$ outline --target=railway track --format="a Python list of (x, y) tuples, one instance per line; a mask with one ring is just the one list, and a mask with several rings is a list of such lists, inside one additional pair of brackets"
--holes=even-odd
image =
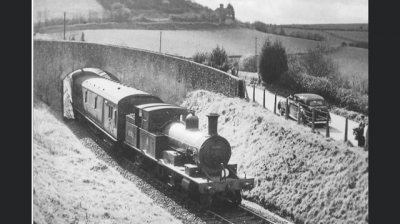
[(121, 168), (137, 176), (147, 183), (178, 204), (182, 206), (188, 211), (207, 223), (245, 223), (274, 224), (279, 222), (270, 220), (266, 217), (260, 216), (257, 212), (243, 206), (240, 206), (236, 208), (215, 208), (207, 209), (202, 206), (181, 193), (171, 188), (166, 184), (160, 181), (150, 174), (145, 171), (129, 160), (125, 158), (108, 144), (101, 139), (88, 128), (85, 126), (86, 131), (89, 135), (110, 157), (114, 159)]

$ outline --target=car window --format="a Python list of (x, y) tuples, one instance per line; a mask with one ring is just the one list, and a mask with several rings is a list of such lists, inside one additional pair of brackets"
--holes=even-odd
[(307, 103), (311, 106), (323, 106), (324, 104), (324, 102), (320, 100), (312, 100)]

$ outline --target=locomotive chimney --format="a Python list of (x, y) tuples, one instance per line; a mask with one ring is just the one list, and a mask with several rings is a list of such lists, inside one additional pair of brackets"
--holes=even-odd
[(224, 8), (223, 4), (220, 4), (220, 8), (223, 9)]
[(208, 135), (212, 136), (214, 135), (218, 135), (217, 128), (218, 130), (218, 119), (219, 115), (216, 113), (211, 113), (207, 115), (208, 119)]

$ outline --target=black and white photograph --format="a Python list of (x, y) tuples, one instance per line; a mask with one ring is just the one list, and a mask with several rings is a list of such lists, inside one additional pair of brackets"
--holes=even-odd
[(333, 224), (369, 224), (369, 4), (368, 0), (32, 0), (32, 159), (31, 184), (32, 224), (139, 224), (194, 223)]

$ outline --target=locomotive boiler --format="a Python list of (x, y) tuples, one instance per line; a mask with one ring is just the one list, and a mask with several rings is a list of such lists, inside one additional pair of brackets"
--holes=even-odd
[(177, 190), (188, 194), (205, 206), (211, 206), (214, 201), (228, 200), (235, 205), (239, 205), (242, 199), (241, 194), (242, 190), (251, 190), (254, 185), (254, 178), (237, 172), (237, 164), (229, 163), (232, 154), (231, 147), (228, 141), (218, 134), (218, 114), (208, 114), (208, 132), (199, 131), (199, 118), (186, 108), (171, 104), (165, 103), (157, 97), (125, 85), (106, 77), (108, 73), (99, 69), (85, 68), (73, 72), (71, 76), (72, 84), (72, 106), (78, 118), (85, 120), (91, 129), (121, 151), (126, 158), (133, 160), (136, 164), (150, 172), (155, 174), (158, 178)]

